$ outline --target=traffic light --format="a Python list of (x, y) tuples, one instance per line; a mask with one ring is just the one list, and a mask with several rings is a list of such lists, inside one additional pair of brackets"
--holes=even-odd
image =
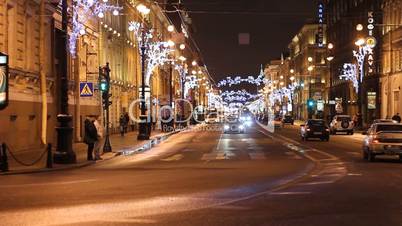
[(313, 108), (315, 104), (314, 100), (310, 99), (307, 101), (308, 107), (309, 108)]
[(105, 92), (103, 92), (102, 95), (102, 104), (105, 109), (109, 107), (112, 103), (112, 101), (110, 101), (110, 99), (112, 96), (112, 94)]
[(100, 67), (99, 70), (99, 88), (102, 93), (107, 93), (109, 90), (109, 81), (105, 73), (104, 74), (104, 69)]

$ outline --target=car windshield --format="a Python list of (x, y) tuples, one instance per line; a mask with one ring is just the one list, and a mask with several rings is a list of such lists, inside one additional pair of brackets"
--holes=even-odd
[(402, 132), (402, 125), (377, 125), (376, 131), (379, 132)]
[(352, 119), (349, 117), (337, 117), (337, 121), (344, 121), (345, 120), (349, 121)]
[(227, 117), (226, 120), (226, 122), (231, 123), (235, 123), (239, 121), (240, 120), (236, 117)]
[(306, 123), (310, 126), (325, 126), (325, 122), (322, 120), (311, 120)]

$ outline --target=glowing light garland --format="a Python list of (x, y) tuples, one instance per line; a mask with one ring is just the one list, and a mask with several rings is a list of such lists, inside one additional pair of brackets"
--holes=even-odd
[(238, 91), (226, 91), (221, 94), (222, 99), (226, 102), (246, 102), (257, 98), (261, 96), (261, 95), (256, 94), (251, 94), (248, 92), (244, 90), (240, 90)]
[(232, 85), (236, 85), (240, 84), (244, 82), (251, 84), (258, 85), (266, 84), (269, 83), (269, 80), (265, 79), (264, 71), (263, 70), (261, 65), (261, 68), (260, 73), (257, 77), (251, 76), (246, 77), (248, 78), (242, 78), (241, 76), (237, 76), (233, 78), (232, 77), (228, 77), (225, 79), (218, 82), (217, 86), (220, 87), (227, 86), (231, 87)]
[(340, 75), (340, 78), (343, 79), (351, 81), (355, 89), (356, 93), (358, 93), (359, 85), (359, 81), (358, 77), (359, 77), (357, 70), (356, 64), (346, 63), (343, 65), (342, 75)]
[(292, 99), (292, 94), (294, 93), (295, 89), (299, 87), (300, 86), (296, 83), (292, 83), (294, 84), (291, 84), (287, 87), (283, 87), (280, 89), (276, 89), (271, 92), (268, 98), (269, 98), (269, 103), (272, 107), (278, 100), (281, 104), (285, 96), (288, 100), (290, 100)]
[(362, 46), (360, 46), (358, 51), (353, 51), (353, 56), (356, 58), (357, 62), (357, 66), (354, 64), (349, 63), (345, 63), (343, 66), (342, 73), (343, 74), (339, 76), (341, 79), (344, 79), (352, 82), (354, 89), (355, 87), (355, 92), (358, 93), (360, 84), (363, 82), (364, 74), (364, 62), (367, 55), (373, 53), (373, 49), (370, 47), (366, 45)]
[(168, 62), (170, 62), (169, 55), (173, 50), (169, 48), (168, 42), (164, 42), (152, 41), (153, 37), (152, 33), (154, 29), (150, 29), (147, 33), (143, 24), (136, 22), (131, 21), (133, 22), (129, 22), (129, 31), (133, 31), (136, 37), (137, 42), (139, 47), (145, 47), (146, 64), (145, 75), (145, 82), (148, 87), (150, 84), (150, 79), (155, 68)]
[(96, 0), (73, 0), (72, 15), (72, 29), (71, 33), (69, 37), (69, 50), (72, 57), (76, 57), (76, 44), (79, 37), (85, 34), (85, 25), (88, 21), (90, 16), (98, 16), (103, 15), (108, 12), (115, 11), (119, 12), (123, 8), (121, 7), (115, 6), (108, 4), (104, 1)]
[(363, 80), (364, 74), (364, 63), (365, 59), (368, 54), (372, 54), (372, 48), (366, 45), (362, 46), (360, 46), (358, 51), (353, 51), (353, 54), (357, 61), (359, 69), (360, 75), (360, 82), (364, 81)]

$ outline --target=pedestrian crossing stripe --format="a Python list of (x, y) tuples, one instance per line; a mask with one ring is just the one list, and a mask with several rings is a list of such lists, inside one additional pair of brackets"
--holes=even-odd
[(89, 97), (93, 96), (93, 83), (92, 83), (82, 82), (84, 83), (80, 83), (80, 96), (83, 97)]

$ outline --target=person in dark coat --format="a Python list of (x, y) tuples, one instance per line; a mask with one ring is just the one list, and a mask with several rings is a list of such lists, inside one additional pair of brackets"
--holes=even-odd
[(398, 112), (397, 114), (392, 117), (392, 120), (397, 121), (395, 122), (401, 123), (401, 118)]
[(124, 115), (122, 114), (119, 119), (119, 124), (120, 132), (121, 136), (124, 136), (125, 132), (126, 121)]
[(97, 130), (95, 126), (92, 118), (88, 117), (85, 121), (84, 123), (85, 127), (85, 131), (84, 142), (88, 145), (87, 154), (87, 160), (90, 161), (94, 159), (93, 156), (94, 145), (98, 138), (97, 137)]
[(126, 112), (125, 114), (124, 112), (125, 123), (124, 132), (127, 133), (128, 131), (128, 127), (130, 120), (129, 114)]

